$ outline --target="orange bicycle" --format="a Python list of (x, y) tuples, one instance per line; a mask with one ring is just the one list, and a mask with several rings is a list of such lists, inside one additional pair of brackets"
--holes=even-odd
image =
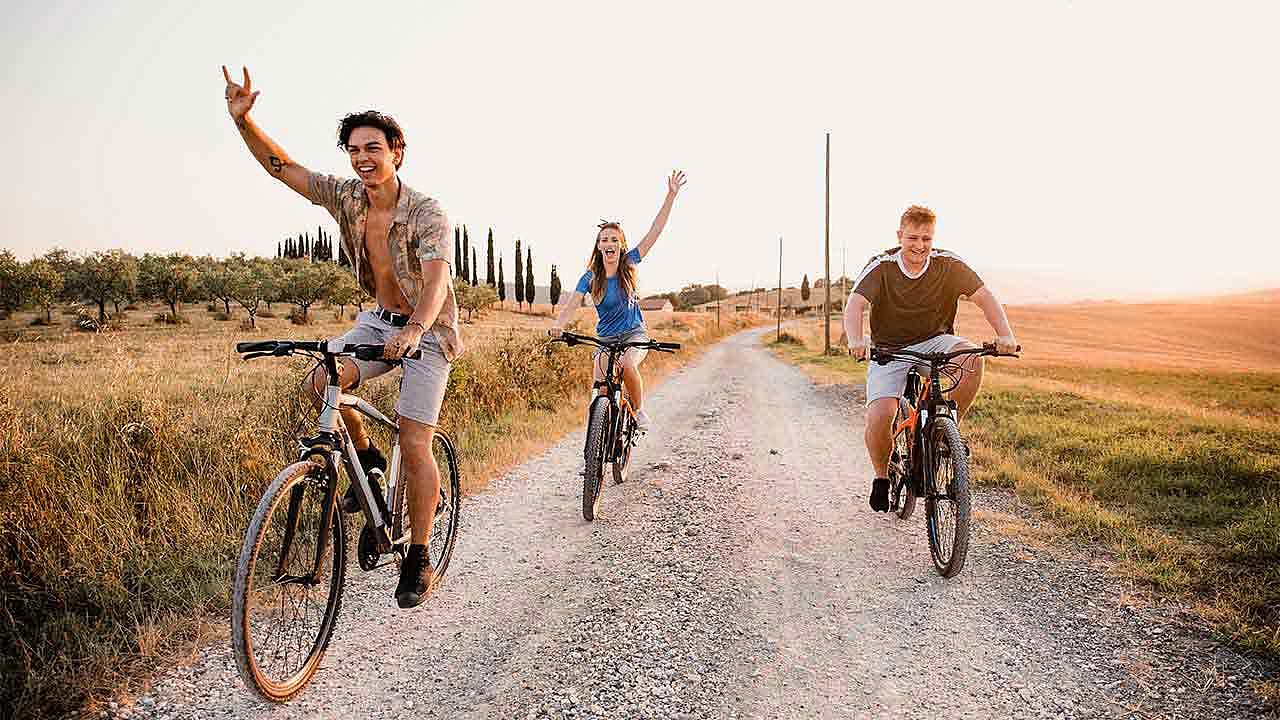
[[(971, 500), (968, 447), (960, 434), (955, 403), (943, 397), (956, 386), (965, 368), (955, 359), (966, 355), (1014, 357), (1019, 355), (998, 352), (994, 344), (987, 344), (980, 348), (966, 348), (944, 353), (920, 353), (908, 350), (870, 349), (870, 359), (883, 365), (893, 361), (913, 362), (893, 425), (893, 446), (889, 468), (891, 487), (891, 508), (903, 521), (912, 515), (918, 498), (924, 497), (928, 539), (932, 560), (937, 571), (945, 578), (955, 577), (964, 567), (969, 543)], [(923, 377), (917, 367), (928, 363), (928, 375)]]
[(595, 389), (604, 388), (606, 392), (593, 398), (589, 409), (586, 439), (584, 447), (585, 467), (583, 479), (582, 512), (586, 521), (594, 520), (599, 511), (605, 464), (611, 465), (615, 484), (625, 480), (632, 449), (636, 441), (636, 423), (633, 409), (623, 390), (621, 379), (621, 365), (617, 361), (627, 349), (634, 348), (670, 352), (680, 349), (681, 344), (655, 341), (607, 343), (595, 337), (564, 332), (552, 342), (563, 342), (570, 346), (584, 343), (599, 347), (607, 353), (606, 379), (595, 383)]

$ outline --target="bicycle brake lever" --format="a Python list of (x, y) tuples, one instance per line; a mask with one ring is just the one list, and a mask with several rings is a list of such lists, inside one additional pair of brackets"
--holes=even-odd
[(269, 352), (252, 352), (254, 353), (249, 353), (242, 356), (242, 360), (246, 361), (258, 358), (271, 356), (274, 354)]

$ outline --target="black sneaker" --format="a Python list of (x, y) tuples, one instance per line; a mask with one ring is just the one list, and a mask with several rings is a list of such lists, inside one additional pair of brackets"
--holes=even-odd
[[(367, 449), (357, 451), (357, 456), (366, 475), (373, 486), (375, 497), (382, 497), (382, 486), (381, 479), (387, 467), (387, 460), (376, 446), (371, 443)], [(355, 485), (351, 483), (343, 498), (341, 507), (344, 512), (351, 513), (359, 512), (361, 508)]]
[(434, 571), (430, 564), (426, 545), (412, 544), (401, 564), (400, 578), (395, 593), (395, 598), (399, 607), (405, 609), (415, 607), (425, 601), (434, 588)]
[(877, 477), (873, 481), (873, 486), (870, 498), (870, 506), (872, 510), (879, 512), (887, 512), (891, 506), (889, 497), (890, 485), (890, 479)]

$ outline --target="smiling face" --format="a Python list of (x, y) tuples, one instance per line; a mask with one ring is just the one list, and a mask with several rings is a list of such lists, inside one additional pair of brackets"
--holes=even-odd
[(932, 247), (934, 227), (934, 223), (908, 223), (903, 225), (897, 233), (904, 265), (913, 273), (920, 271), (926, 264)]
[(373, 127), (362, 126), (352, 129), (346, 146), (353, 169), (366, 186), (375, 186), (391, 181), (395, 177), (397, 168), (403, 158), (403, 149), (392, 150), (383, 131)]
[(615, 228), (607, 227), (599, 231), (596, 243), (596, 247), (604, 261), (606, 268), (612, 269), (616, 268), (621, 255), (625, 250), (625, 241), (620, 231)]

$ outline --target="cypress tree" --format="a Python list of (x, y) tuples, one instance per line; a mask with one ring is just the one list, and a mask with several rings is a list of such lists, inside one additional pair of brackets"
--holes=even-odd
[(277, 258), (283, 257), (283, 250), (282, 245), (278, 240), (277, 249)]
[(492, 228), (489, 228), (487, 246), (487, 266), (486, 283), (491, 287), (495, 286), (494, 265), (494, 241)]
[(525, 289), (526, 302), (531, 307), (534, 302), (536, 294), (536, 288), (533, 275), (531, 255), (531, 247), (526, 247), (527, 254), (525, 265), (526, 276)]
[(505, 302), (506, 294), (503, 272), (502, 258), (499, 256), (498, 263), (497, 292), (500, 302), (500, 303)]
[(515, 297), (518, 307), (524, 302), (524, 279), (522, 265), (521, 243), (517, 238), (515, 249), (515, 272), (514, 281)]
[(473, 269), (469, 267), (468, 262), (471, 256), (469, 248), (469, 236), (467, 227), (464, 224), (462, 237), (463, 267), (463, 279), (470, 282)]
[(472, 281), (471, 283), (473, 287), (478, 285), (478, 273), (476, 270), (477, 266), (476, 257), (476, 250), (473, 246), (472, 251)]
[(462, 259), (461, 250), (461, 230), (459, 226), (455, 226), (455, 252), (454, 256), (455, 272), (456, 275), (461, 276), (458, 266)]
[(553, 307), (557, 305), (561, 296), (561, 284), (557, 270), (557, 266), (553, 264), (551, 268), (550, 285), (549, 289), (550, 301)]

